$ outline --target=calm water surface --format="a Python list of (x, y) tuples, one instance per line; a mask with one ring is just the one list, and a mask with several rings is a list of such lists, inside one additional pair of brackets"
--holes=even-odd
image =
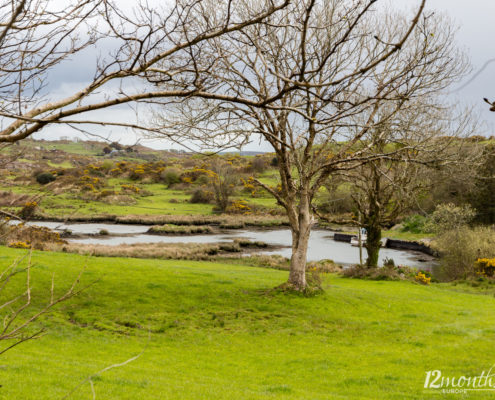
[[(113, 245), (143, 243), (206, 243), (229, 242), (237, 238), (242, 238), (254, 241), (261, 241), (272, 245), (285, 246), (276, 250), (261, 252), (265, 254), (276, 254), (290, 258), (291, 252), (290, 246), (291, 240), (291, 234), (289, 229), (261, 230), (233, 230), (226, 233), (203, 235), (192, 235), (162, 236), (146, 234), (150, 226), (144, 225), (110, 224), (100, 223), (74, 223), (66, 224), (55, 222), (35, 222), (34, 225), (43, 226), (60, 231), (67, 229), (74, 234), (97, 234), (103, 229), (107, 230), (111, 236), (103, 236), (73, 239), (68, 240), (74, 243)], [(330, 259), (343, 264), (359, 263), (359, 249), (344, 242), (337, 242), (332, 239), (333, 232), (325, 230), (312, 230), (309, 243), (308, 256), (308, 261), (315, 261), (325, 259)], [(418, 268), (425, 268), (433, 264), (433, 258), (421, 253), (383, 248), (380, 252), (380, 263), (386, 258), (392, 258), (396, 264), (400, 264)], [(363, 257), (366, 258), (366, 250), (363, 248)]]

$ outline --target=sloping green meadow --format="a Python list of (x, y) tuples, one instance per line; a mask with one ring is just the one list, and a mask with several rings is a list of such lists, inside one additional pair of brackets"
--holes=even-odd
[[(445, 376), (478, 375), (495, 363), (495, 299), (491, 296), (456, 292), (447, 286), (421, 286), (406, 282), (381, 282), (354, 280), (329, 275), (324, 278), (325, 293), (311, 298), (277, 292), (269, 290), (288, 278), (286, 272), (267, 269), (203, 262), (148, 260), (113, 258), (86, 258), (72, 254), (34, 252), (32, 272), (34, 307), (39, 308), (48, 299), (51, 276), (55, 274), (56, 292), (62, 293), (86, 264), (81, 286), (99, 280), (74, 299), (60, 305), (42, 320), (48, 331), (43, 338), (25, 343), (0, 356), (0, 399), (61, 399), (79, 384), (84, 383), (68, 399), (92, 399), (91, 383), (86, 378), (113, 364), (122, 362), (144, 351), (141, 356), (127, 365), (109, 370), (91, 379), (98, 399), (376, 399), (491, 398), (492, 392), (469, 393), (465, 396), (424, 393), (425, 371), (440, 369)], [(23, 290), (24, 274), (19, 274), (2, 295), (2, 302)], [(5, 266), (26, 252), (0, 247), (0, 264)]]

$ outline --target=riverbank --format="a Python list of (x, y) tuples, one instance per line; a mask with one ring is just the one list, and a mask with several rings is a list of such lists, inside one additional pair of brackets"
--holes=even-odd
[[(69, 253), (79, 255), (99, 257), (109, 257), (147, 259), (204, 261), (217, 262), (226, 262), (257, 267), (289, 271), (290, 265), (290, 259), (274, 254), (266, 255), (261, 252), (269, 251), (274, 252), (282, 247), (267, 244), (262, 242), (254, 242), (243, 240), (235, 240), (231, 242), (206, 244), (164, 243), (151, 243), (124, 245), (117, 246), (80, 244), (76, 243), (52, 244), (46, 246), (45, 251)], [(342, 266), (335, 263), (331, 260), (308, 261), (307, 270), (323, 272), (337, 272), (342, 270)]]
[(281, 248), (281, 246), (270, 245), (263, 242), (254, 242), (247, 240), (237, 239), (229, 242), (217, 243), (142, 243), (115, 245), (72, 243), (56, 243), (46, 244), (45, 251), (58, 251), (83, 255), (113, 257), (127, 257), (149, 259), (204, 260), (211, 260), (221, 257), (243, 257), (254, 254), (260, 251), (275, 251)]
[(217, 215), (121, 215), (100, 214), (90, 215), (71, 215), (60, 217), (37, 213), (33, 217), (33, 221), (58, 222), (99, 223), (111, 223), (135, 225), (164, 225), (168, 224), (173, 225), (187, 226), (194, 225), (200, 226), (211, 225), (217, 226), (223, 229), (241, 229), (248, 226), (257, 227), (277, 227), (289, 225), (287, 217), (281, 216), (259, 215), (229, 215), (225, 214)]

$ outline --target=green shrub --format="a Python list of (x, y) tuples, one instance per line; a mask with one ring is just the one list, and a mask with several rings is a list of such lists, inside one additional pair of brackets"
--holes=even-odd
[(210, 192), (203, 189), (198, 189), (193, 192), (193, 193), (190, 199), (190, 203), (196, 204), (201, 203), (206, 204), (210, 203), (213, 199), (213, 194)]
[(408, 217), (402, 221), (402, 226), (401, 232), (421, 233), (429, 233), (427, 231), (428, 227), (426, 226), (428, 222), (428, 218), (421, 215), (416, 214)]
[(106, 160), (102, 163), (101, 168), (101, 169), (105, 171), (107, 174), (113, 167), (114, 169), (114, 164), (113, 162), (109, 160)]
[(196, 184), (201, 185), (207, 185), (209, 182), (209, 177), (207, 175), (203, 174), (201, 175), (198, 176), (198, 177), (195, 181)]
[(48, 172), (43, 172), (37, 175), (36, 176), (36, 181), (40, 184), (44, 185), (54, 181), (56, 180), (56, 178), (52, 173)]
[(466, 206), (457, 206), (451, 203), (446, 204), (441, 204), (436, 206), (435, 210), (431, 215), (425, 227), (429, 231), (441, 234), (442, 233), (458, 229), (470, 223), (474, 219), (476, 212), (473, 208), (468, 205)]
[(161, 173), (161, 181), (167, 185), (167, 187), (171, 187), (174, 184), (176, 184), (180, 182), (180, 176), (178, 171), (174, 169), (167, 169)]

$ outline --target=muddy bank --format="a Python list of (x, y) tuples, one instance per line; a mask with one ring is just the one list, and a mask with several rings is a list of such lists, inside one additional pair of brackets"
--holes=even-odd
[[(288, 258), (278, 255), (266, 255), (259, 252), (265, 250), (275, 250), (279, 247), (260, 242), (234, 241), (230, 243), (206, 244), (158, 244), (154, 243), (123, 245), (119, 246), (78, 244), (70, 243), (63, 245), (57, 245), (53, 244), (44, 249), (51, 251), (59, 251), (84, 255), (108, 257), (125, 257), (147, 259), (173, 259), (207, 261), (219, 262), (282, 270), (289, 270), (290, 262)], [(307, 262), (307, 270), (312, 272), (342, 272), (342, 266), (330, 260)]]
[(263, 228), (288, 226), (288, 218), (281, 216), (257, 215), (132, 215), (122, 216), (102, 214), (90, 215), (73, 215), (64, 217), (60, 217), (38, 213), (33, 217), (33, 221), (59, 222), (76, 223), (108, 223), (136, 225), (166, 225), (168, 224), (182, 226), (200, 226), (209, 225), (218, 227), (222, 229), (242, 229), (246, 227), (258, 227)]
[(73, 253), (96, 256), (121, 257), (171, 259), (202, 260), (209, 260), (214, 256), (231, 257), (235, 255), (242, 257), (262, 251), (270, 250), (275, 251), (284, 246), (271, 245), (263, 242), (255, 242), (247, 240), (241, 240), (237, 239), (230, 242), (214, 243), (203, 244), (197, 243), (150, 243), (128, 244), (116, 246), (112, 245), (70, 243), (58, 243), (46, 244), (45, 250)]
[(167, 224), (165, 225), (155, 225), (148, 229), (147, 234), (160, 235), (191, 235), (212, 234), (217, 234), (223, 232), (219, 229), (215, 229), (210, 225), (177, 225)]

